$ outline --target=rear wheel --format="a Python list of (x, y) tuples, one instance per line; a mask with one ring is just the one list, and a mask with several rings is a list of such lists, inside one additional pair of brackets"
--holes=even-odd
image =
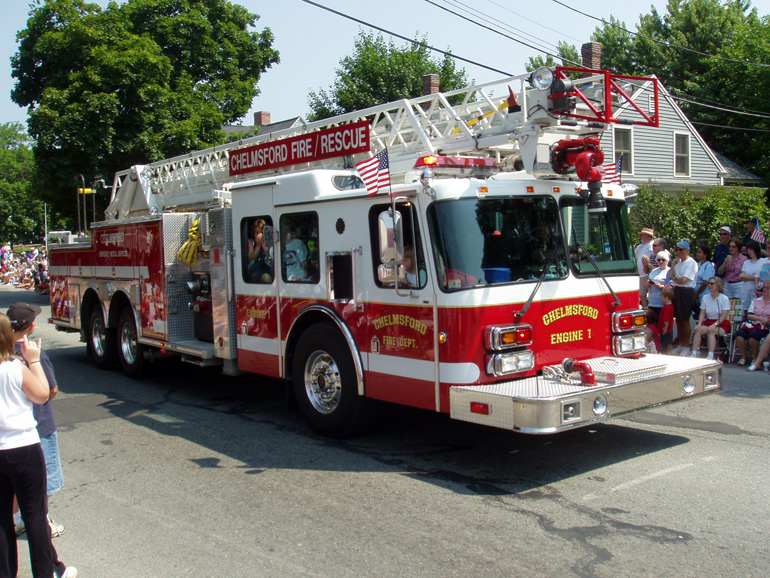
[(102, 313), (97, 306), (92, 312), (89, 319), (88, 330), (88, 346), (89, 352), (97, 366), (104, 369), (110, 369), (115, 367), (117, 363), (116, 354), (116, 336), (114, 330), (107, 328)]
[(294, 392), (300, 410), (316, 432), (332, 437), (347, 437), (361, 432), (371, 411), (371, 401), (359, 395), (355, 369), (351, 353), (339, 332), (328, 324), (316, 324), (307, 329), (300, 338), (295, 353), (292, 369)]
[(124, 372), (135, 379), (141, 377), (145, 366), (144, 353), (145, 347), (138, 340), (138, 333), (134, 317), (130, 309), (124, 309), (120, 315), (117, 330), (118, 357)]

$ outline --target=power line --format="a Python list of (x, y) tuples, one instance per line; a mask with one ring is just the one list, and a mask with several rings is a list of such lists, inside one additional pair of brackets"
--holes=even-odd
[[(545, 52), (552, 49), (558, 50), (558, 46), (543, 40), (525, 31), (508, 24), (498, 18), (494, 17), (464, 3), (460, 0), (440, 0), (447, 4), (453, 5), (457, 5), (459, 9), (474, 17), (478, 17), (492, 25), (496, 26), (504, 30), (512, 31), (521, 35), (530, 41), (542, 45), (546, 46), (538, 50)], [(461, 16), (450, 10), (446, 10), (456, 16)]]
[(472, 60), (461, 57), (453, 53), (436, 48), (424, 42), (409, 38), (375, 25), (322, 5), (311, 0), (301, 0), (304, 2), (344, 18), (395, 37), (413, 44), (424, 47), (441, 54), (481, 68), (507, 76), (512, 76), (512, 74), (480, 63)]
[(579, 43), (584, 41), (544, 25), (519, 13), (514, 11), (507, 7), (492, 0), (486, 0), (490, 3), (522, 19), (532, 23), (545, 29), (555, 33), (562, 37), (568, 38), (575, 41)]
[[(332, 13), (339, 16), (419, 46), (424, 47), (441, 54), (510, 77), (511, 73), (503, 71), (434, 47), (424, 42), (412, 39), (325, 6), (311, 0), (301, 0), (304, 2)], [(465, 16), (438, 4), (432, 0), (424, 0), (428, 3), (460, 18), (523, 45), (552, 57), (562, 59), (562, 57), (540, 49), (525, 42), (507, 35), (486, 25), (476, 22)], [(675, 96), (671, 94), (672, 99), (703, 107), (731, 113), (770, 119), (770, 115), (766, 115), (731, 109)], [(558, 0), (552, 0), (573, 10)], [(564, 60), (578, 66), (583, 66), (579, 63), (575, 63)], [(585, 15), (591, 18), (597, 18), (589, 15)]]
[(757, 113), (732, 109), (722, 106), (717, 106), (710, 104), (708, 104), (694, 100), (672, 95), (671, 96), (674, 100), (721, 111), (748, 116), (770, 119), (770, 114)]
[(560, 56), (556, 55), (516, 38), (503, 33), (488, 26), (482, 24), (462, 15), (436, 3), (431, 0), (423, 0), (426, 2), (438, 8), (456, 16), (473, 24), (499, 35), (537, 51), (556, 58), (561, 58)]
[[(752, 112), (731, 108), (724, 106), (718, 106), (704, 102), (700, 102), (693, 97), (689, 99), (674, 95), (669, 90), (668, 95), (672, 100), (692, 104), (698, 106), (735, 114), (755, 117), (770, 120), (770, 113)], [(635, 89), (641, 92), (651, 92), (652, 88), (645, 85), (648, 83), (638, 84), (635, 82), (631, 82)]]
[(693, 53), (698, 55), (723, 61), (759, 67), (770, 67), (770, 64), (752, 62), (707, 54), (693, 49), (672, 44), (666, 41), (659, 40), (628, 30), (623, 27), (574, 8), (559, 0), (552, 0), (553, 2), (562, 6), (572, 11), (623, 31), (629, 34), (640, 37), (666, 47)]
[(770, 133), (770, 129), (763, 129), (740, 127), (730, 127), (732, 126), (714, 124), (692, 121), (691, 120), (691, 124), (695, 125), (712, 127), (717, 128), (733, 130), (748, 131), (757, 132)]

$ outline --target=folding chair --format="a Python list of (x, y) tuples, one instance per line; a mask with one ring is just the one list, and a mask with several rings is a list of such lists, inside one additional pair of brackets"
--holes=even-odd
[(733, 362), (735, 354), (736, 333), (741, 326), (743, 321), (743, 317), (742, 300), (738, 298), (730, 298), (730, 311), (727, 318), (730, 324), (731, 333), (724, 335), (725, 346), (729, 352), (729, 362)]

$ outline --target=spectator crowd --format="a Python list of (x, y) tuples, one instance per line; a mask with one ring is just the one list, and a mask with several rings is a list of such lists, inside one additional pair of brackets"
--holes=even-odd
[(46, 295), (48, 288), (48, 261), (45, 249), (39, 249), (35, 247), (24, 253), (14, 253), (10, 244), (6, 243), (0, 249), (0, 283), (28, 290), (34, 290)]
[(740, 238), (734, 235), (730, 226), (721, 226), (718, 231), (719, 243), (713, 248), (703, 244), (693, 248), (687, 240), (678, 240), (670, 253), (667, 240), (656, 236), (653, 229), (645, 228), (638, 232), (641, 242), (635, 247), (635, 257), (640, 280), (639, 287), (640, 304), (646, 310), (648, 350), (668, 354), (698, 357), (702, 346), (706, 347), (706, 358), (713, 359), (720, 341), (724, 346), (726, 336), (734, 337), (737, 351), (740, 355), (738, 365), (747, 365), (748, 371), (755, 371), (770, 354), (770, 340), (765, 339), (770, 331), (770, 262), (768, 256), (767, 239), (756, 217), (747, 220), (747, 234)]

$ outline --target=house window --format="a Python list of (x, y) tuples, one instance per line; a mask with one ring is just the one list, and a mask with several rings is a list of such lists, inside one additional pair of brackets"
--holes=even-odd
[(632, 133), (631, 129), (625, 128), (620, 128), (616, 127), (614, 130), (614, 134), (615, 160), (622, 156), (622, 167), (621, 172), (624, 174), (633, 174)]
[(690, 134), (675, 134), (675, 176), (690, 176)]

